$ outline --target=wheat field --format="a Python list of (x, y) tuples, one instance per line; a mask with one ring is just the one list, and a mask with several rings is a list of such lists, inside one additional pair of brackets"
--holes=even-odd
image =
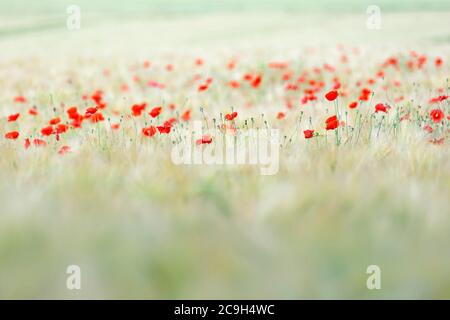
[[(67, 30), (67, 3), (47, 0), (40, 5), (21, 0), (11, 7), (1, 0), (0, 50), (0, 297), (6, 299), (329, 299), (450, 298), (450, 231), (450, 107), (449, 103), (450, 15), (447, 2), (380, 1), (382, 28), (373, 31), (366, 27), (366, 3), (351, 1), (310, 4), (301, 1), (261, 2), (218, 1), (218, 6), (197, 0), (189, 5), (179, 1), (132, 1), (126, 5), (108, 5), (101, 1), (80, 1), (81, 29)], [(205, 135), (193, 147), (215, 146), (220, 135), (239, 136), (250, 129), (275, 129), (280, 132), (278, 172), (262, 176), (258, 165), (175, 165), (170, 152), (183, 138), (181, 133), (193, 121), (200, 121)], [(68, 290), (66, 283), (68, 265), (80, 266), (82, 290)], [(381, 269), (381, 290), (369, 290), (366, 284), (370, 264)]]

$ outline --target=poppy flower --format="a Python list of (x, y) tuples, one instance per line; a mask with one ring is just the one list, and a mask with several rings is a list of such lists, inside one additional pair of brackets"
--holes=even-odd
[(189, 121), (191, 117), (191, 110), (189, 109), (187, 110), (183, 113), (181, 117), (183, 121)]
[(376, 113), (381, 112), (387, 113), (389, 107), (386, 105), (382, 103), (379, 103), (375, 105), (375, 111)]
[(196, 144), (198, 145), (203, 144), (210, 144), (212, 141), (212, 137), (208, 135), (203, 135), (201, 139), (196, 140)]
[(240, 87), (240, 83), (238, 81), (234, 80), (233, 80), (228, 83), (231, 88), (236, 89)]
[(28, 112), (30, 115), (34, 116), (38, 115), (38, 112), (36, 107), (32, 107), (34, 108), (30, 108)]
[(285, 113), (283, 112), (278, 112), (277, 117), (278, 120), (280, 120), (284, 118), (285, 118)]
[(154, 108), (149, 112), (149, 115), (153, 118), (155, 118), (160, 115), (161, 111), (162, 111), (162, 107), (159, 106)]
[(101, 121), (104, 121), (105, 119), (103, 115), (101, 114), (103, 113), (97, 113), (93, 114), (90, 118), (92, 123), (97, 123)]
[(27, 149), (31, 146), (29, 145), (31, 145), (30, 140), (31, 139), (27, 138), (25, 139), (24, 148)]
[(140, 116), (145, 109), (147, 105), (147, 103), (143, 103), (139, 104), (134, 104), (131, 109), (132, 109), (132, 112), (133, 116)]
[(262, 81), (262, 76), (260, 75), (258, 75), (252, 80), (251, 85), (254, 88), (258, 88)]
[(61, 124), (61, 123), (56, 126), (56, 133), (59, 134), (65, 133), (68, 129), (68, 126), (65, 124)]
[(238, 113), (237, 112), (233, 112), (230, 114), (226, 114), (225, 117), (226, 120), (231, 121), (235, 119), (237, 117)]
[(63, 155), (67, 153), (71, 152), (71, 150), (70, 146), (65, 146), (67, 145), (63, 146), (59, 149), (58, 154)]
[(443, 111), (439, 109), (435, 109), (431, 110), (429, 115), (433, 122), (438, 123), (442, 121), (443, 120), (445, 116)]
[(336, 115), (335, 115), (326, 119), (325, 124), (326, 122), (326, 130), (334, 130), (339, 127), (339, 122)]
[(19, 103), (26, 103), (27, 101), (27, 99), (23, 96), (17, 96), (14, 98), (14, 102)]
[(10, 115), (8, 117), (8, 122), (14, 122), (19, 118), (20, 114), (21, 113), (18, 113)]
[(428, 141), (431, 143), (436, 145), (440, 145), (444, 144), (445, 138), (443, 137), (438, 139), (436, 138)]
[(427, 125), (429, 124), (425, 125), (423, 129), (425, 129), (423, 130), (429, 133), (432, 133), (433, 132), (433, 128), (429, 125)]
[(429, 102), (432, 103), (438, 103), (443, 101), (447, 99), (450, 96), (442, 95), (431, 99), (430, 100)]
[(143, 128), (142, 131), (143, 135), (150, 137), (154, 136), (156, 132), (156, 128), (154, 126), (150, 126), (146, 128)]
[(437, 68), (441, 67), (441, 66), (443, 62), (442, 58), (438, 57), (435, 59), (435, 65)]
[(305, 139), (309, 139), (313, 137), (314, 135), (314, 130), (306, 130), (304, 131), (303, 131)]
[(97, 112), (97, 108), (93, 107), (89, 107), (89, 109), (88, 107), (85, 113), (85, 117), (88, 118), (90, 117)]
[(351, 109), (355, 109), (358, 105), (358, 102), (356, 101), (352, 102), (347, 106)]
[(371, 90), (367, 88), (363, 88), (361, 91), (361, 93), (359, 97), (359, 100), (364, 101), (368, 101), (369, 99), (369, 97), (372, 92)]
[(33, 145), (37, 147), (46, 146), (47, 143), (44, 140), (36, 138), (36, 139), (33, 140)]
[(8, 139), (14, 140), (18, 138), (20, 134), (18, 133), (20, 132), (14, 131), (10, 132), (9, 132), (5, 134), (5, 138)]
[(157, 126), (157, 128), (161, 135), (162, 134), (169, 134), (171, 130), (171, 125), (170, 123), (166, 121), (163, 125), (164, 126)]
[(118, 130), (120, 128), (120, 124), (116, 123), (115, 124), (111, 124), (111, 129), (114, 130)]
[(325, 98), (329, 101), (334, 101), (338, 96), (338, 92), (335, 90), (331, 90), (333, 91), (329, 91), (326, 95), (325, 93)]
[(49, 121), (50, 126), (51, 125), (55, 125), (58, 124), (61, 120), (58, 116), (57, 118), (54, 118)]
[(207, 85), (209, 84), (203, 84), (199, 86), (198, 89), (199, 92), (207, 90), (209, 86)]
[(53, 126), (48, 126), (42, 129), (41, 130), (41, 134), (44, 136), (49, 136), (54, 133), (54, 129)]

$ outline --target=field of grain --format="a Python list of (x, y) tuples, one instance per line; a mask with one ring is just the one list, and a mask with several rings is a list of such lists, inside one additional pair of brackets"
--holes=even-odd
[[(434, 298), (450, 298), (450, 160), (449, 137), (450, 14), (447, 1), (380, 1), (381, 28), (373, 31), (366, 26), (368, 4), (351, 0), (334, 2), (272, 1), (216, 2), (150, 1), (108, 6), (104, 1), (80, 1), (81, 29), (67, 30), (67, 3), (47, 0), (39, 4), (22, 0), (11, 6), (2, 0), (0, 6), (0, 298), (60, 299), (103, 298), (169, 299)], [(250, 129), (279, 130), (279, 167), (274, 175), (261, 175), (259, 165), (177, 165), (171, 157), (171, 151), (183, 138), (182, 131), (200, 120), (203, 133), (193, 146), (200, 149), (214, 146), (221, 135), (240, 136)], [(69, 290), (66, 285), (68, 265), (78, 265), (81, 270), (81, 290)], [(366, 269), (372, 264), (380, 267), (382, 289), (368, 290)]]

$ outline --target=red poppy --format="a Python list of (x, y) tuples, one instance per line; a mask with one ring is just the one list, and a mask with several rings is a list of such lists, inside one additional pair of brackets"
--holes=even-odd
[(73, 114), (74, 114), (78, 113), (77, 108), (78, 107), (74, 106), (72, 107), (71, 107), (66, 111), (68, 115)]
[(314, 135), (314, 130), (306, 130), (304, 131), (303, 131), (305, 139), (309, 139), (313, 137)]
[(203, 84), (198, 87), (198, 91), (201, 91), (199, 92), (207, 90), (209, 86), (207, 85), (209, 84)]
[(58, 116), (57, 118), (54, 118), (49, 121), (50, 126), (51, 125), (55, 125), (58, 124), (61, 120)]
[(118, 130), (120, 128), (120, 124), (116, 123), (115, 124), (111, 124), (111, 129), (114, 130)]
[(233, 112), (230, 114), (226, 114), (225, 117), (226, 120), (231, 121), (235, 119), (237, 117), (238, 113), (237, 112)]
[(48, 126), (42, 129), (41, 130), (41, 134), (45, 136), (49, 136), (54, 133), (54, 129), (53, 126)]
[(35, 146), (39, 147), (42, 146), (46, 146), (47, 143), (44, 140), (36, 138), (36, 139), (33, 140), (34, 147)]
[(150, 137), (154, 136), (156, 132), (156, 128), (154, 126), (150, 126), (146, 128), (144, 128), (142, 129), (142, 133), (146, 136)]
[(102, 121), (104, 121), (105, 120), (103, 115), (101, 114), (103, 113), (97, 113), (93, 114), (90, 118), (92, 123), (96, 123)]
[(333, 130), (339, 127), (339, 122), (336, 115), (335, 115), (326, 119), (325, 124), (326, 122), (326, 130)]
[(21, 113), (18, 113), (10, 115), (8, 117), (8, 122), (14, 122), (19, 118), (20, 114)]
[(27, 138), (25, 139), (24, 148), (27, 149), (31, 146), (29, 145), (31, 145), (30, 140), (31, 139)]
[(166, 134), (170, 133), (171, 129), (171, 124), (166, 121), (163, 126), (157, 126), (157, 128), (161, 135), (162, 134)]
[(162, 107), (158, 106), (159, 107), (154, 107), (149, 113), (149, 115), (153, 118), (154, 118), (160, 115), (161, 111), (162, 111)]
[(8, 139), (14, 140), (18, 138), (19, 136), (19, 132), (15, 131), (11, 131), (13, 132), (9, 132), (5, 134), (5, 138)]
[(331, 90), (333, 91), (329, 91), (325, 96), (325, 98), (329, 101), (334, 101), (338, 96), (338, 92), (335, 90)]
[(38, 115), (38, 112), (36, 107), (32, 107), (34, 108), (29, 109), (28, 113), (31, 115), (35, 116)]
[(433, 132), (433, 128), (429, 125), (427, 125), (429, 124), (425, 125), (423, 129), (425, 129), (423, 130), (429, 133), (432, 133)]
[(240, 87), (240, 83), (237, 81), (233, 80), (228, 83), (230, 87), (236, 89)]
[(58, 124), (56, 127), (56, 133), (59, 134), (65, 133), (68, 130), (68, 126), (65, 124)]
[(358, 102), (356, 101), (352, 102), (347, 106), (351, 109), (355, 109), (358, 105)]
[(443, 62), (442, 58), (438, 57), (435, 59), (435, 66), (439, 68), (439, 66), (440, 68)]
[(17, 96), (14, 98), (14, 102), (19, 103), (26, 103), (27, 101), (27, 99), (23, 96)]
[(188, 121), (189, 121), (191, 117), (191, 110), (189, 109), (187, 110), (183, 113), (181, 117), (183, 119), (181, 120)]
[(89, 107), (89, 109), (88, 107), (85, 113), (85, 117), (88, 118), (95, 114), (97, 112), (97, 108), (93, 107)]
[(252, 80), (251, 84), (253, 88), (258, 88), (262, 81), (262, 75), (258, 75)]
[(280, 120), (284, 118), (285, 118), (285, 113), (283, 112), (278, 112), (277, 117), (278, 120)]
[(204, 144), (210, 144), (212, 141), (212, 137), (208, 135), (203, 135), (202, 138), (197, 140), (196, 143), (197, 145)]
[(375, 105), (375, 111), (376, 113), (381, 112), (387, 113), (389, 107), (386, 105), (382, 103), (379, 103)]
[(69, 152), (71, 152), (71, 150), (70, 146), (62, 146), (58, 152), (58, 154), (63, 155)]
[(435, 109), (431, 110), (429, 115), (433, 122), (438, 123), (442, 121), (443, 120), (445, 116), (443, 111), (439, 109)]
[(143, 103), (139, 104), (134, 104), (131, 109), (132, 109), (132, 112), (133, 116), (140, 116), (145, 109), (147, 105), (147, 103)]
[(438, 103), (443, 101), (447, 99), (450, 96), (444, 95), (443, 95), (430, 99), (430, 101), (428, 102), (433, 103)]

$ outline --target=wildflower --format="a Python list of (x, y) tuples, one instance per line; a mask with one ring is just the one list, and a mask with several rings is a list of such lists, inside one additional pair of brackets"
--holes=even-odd
[(262, 81), (262, 76), (260, 75), (258, 75), (252, 80), (251, 85), (254, 88), (258, 88)]
[(443, 120), (445, 116), (443, 111), (439, 109), (435, 109), (431, 110), (429, 115), (433, 122), (438, 123), (442, 121)]
[(335, 115), (326, 119), (325, 124), (326, 122), (326, 130), (334, 130), (339, 127), (339, 122), (336, 115)]
[(36, 139), (33, 140), (33, 145), (37, 147), (46, 146), (47, 143), (44, 140), (36, 138)]
[(388, 106), (382, 103), (379, 103), (375, 105), (375, 111), (376, 113), (381, 112), (387, 113), (388, 107)]
[(304, 131), (303, 131), (305, 139), (309, 139), (313, 137), (314, 135), (314, 130), (306, 130)]
[(61, 123), (56, 126), (56, 133), (59, 134), (65, 133), (68, 129), (68, 126), (65, 124), (61, 124)]
[(150, 126), (146, 128), (144, 128), (142, 129), (142, 133), (146, 136), (150, 137), (154, 136), (156, 132), (156, 128), (154, 126)]
[(103, 113), (97, 113), (93, 114), (90, 118), (92, 123), (96, 123), (102, 121), (104, 121), (105, 120), (103, 115), (101, 114)]
[(149, 115), (153, 118), (155, 118), (160, 115), (161, 111), (162, 111), (162, 107), (159, 106), (154, 108), (149, 112)]
[(210, 144), (212, 141), (212, 137), (208, 135), (203, 135), (202, 138), (197, 140), (196, 143), (197, 145), (204, 144)]
[(68, 146), (64, 145), (66, 146), (62, 146), (58, 152), (59, 155), (63, 155), (67, 153), (71, 152), (71, 148), (72, 147)]
[(20, 114), (21, 113), (18, 113), (10, 115), (8, 117), (8, 122), (14, 122), (19, 118)]
[(189, 121), (191, 117), (191, 110), (189, 109), (187, 110), (183, 113), (181, 117), (183, 121)]
[(51, 119), (49, 122), (50, 125), (55, 125), (57, 124), (62, 120), (58, 117)]
[(329, 91), (325, 96), (325, 98), (329, 101), (334, 101), (338, 96), (338, 92), (335, 90), (331, 90), (333, 91)]
[(131, 109), (132, 109), (132, 112), (133, 116), (140, 116), (145, 109), (147, 105), (146, 103), (143, 103), (139, 104), (134, 104)]
[(358, 105), (358, 102), (356, 101), (352, 102), (347, 106), (351, 109), (355, 109)]
[(14, 140), (18, 138), (20, 134), (18, 133), (20, 132), (14, 131), (10, 132), (9, 132), (5, 134), (5, 138), (8, 139)]
[(233, 120), (237, 117), (238, 113), (236, 112), (232, 112), (231, 114), (227, 114), (226, 113), (225, 118), (227, 121), (231, 121)]
[(278, 112), (277, 117), (278, 120), (280, 120), (284, 118), (285, 118), (285, 113), (281, 112)]
[(41, 134), (44, 136), (49, 136), (54, 133), (54, 129), (53, 126), (48, 126), (42, 129), (41, 130)]
[(447, 99), (450, 96), (444, 95), (443, 95), (430, 99), (430, 101), (429, 102), (433, 104), (434, 103), (438, 103), (443, 101)]
[(38, 112), (36, 107), (35, 106), (31, 108), (30, 108), (28, 112), (30, 115), (34, 116), (38, 115)]
[(27, 101), (27, 99), (23, 96), (17, 96), (14, 98), (14, 102), (19, 103), (26, 103)]

